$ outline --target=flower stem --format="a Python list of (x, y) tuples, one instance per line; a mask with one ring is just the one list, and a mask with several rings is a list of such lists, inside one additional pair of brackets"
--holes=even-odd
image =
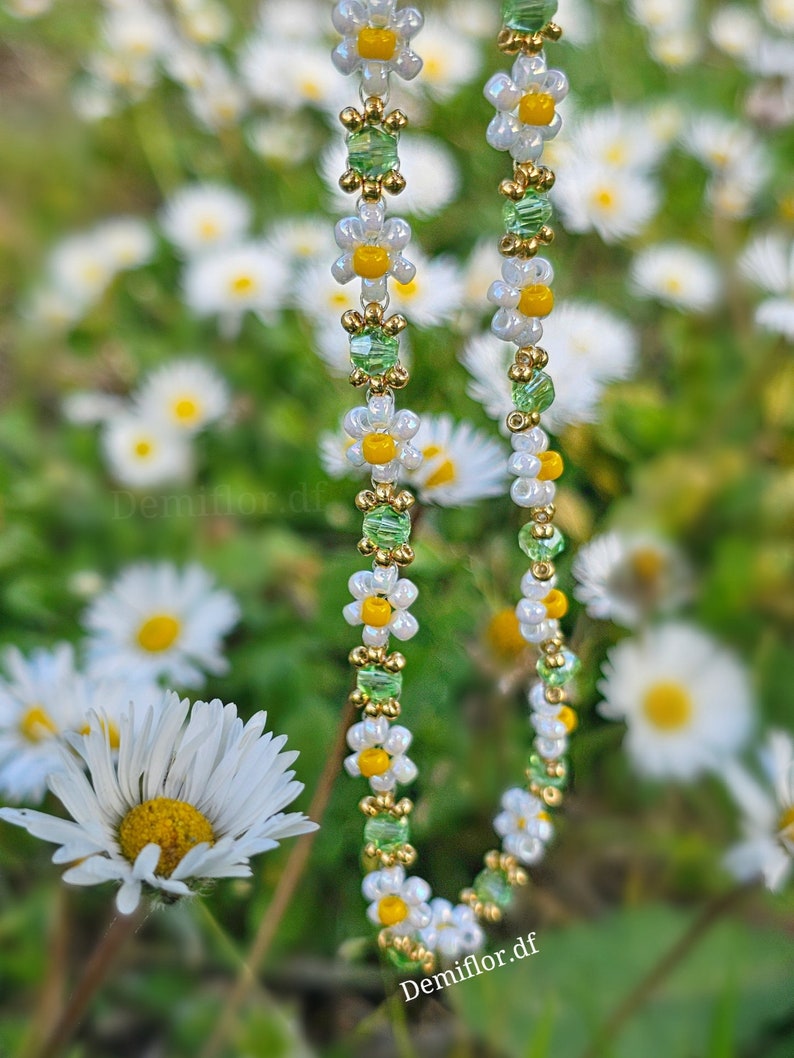
[[(256, 982), (256, 974), (269, 950), (276, 933), (303, 876), (317, 831), (299, 837), (293, 846), (267, 912), (260, 923), (247, 957), (239, 972), (213, 1033), (198, 1058), (217, 1058), (232, 1030), (240, 1010)], [(314, 822), (321, 823), (346, 751), (346, 733), (355, 715), (355, 708), (348, 701), (340, 716), (334, 742), (319, 780), (307, 813)]]
[(596, 1031), (592, 1041), (580, 1058), (595, 1058), (612, 1053), (611, 1045), (626, 1023), (646, 1002), (663, 981), (670, 975), (719, 920), (743, 900), (754, 887), (754, 883), (742, 883), (708, 903), (689, 928), (627, 995), (600, 1029)]
[(79, 1026), (92, 999), (105, 980), (117, 956), (125, 942), (139, 929), (146, 917), (141, 911), (128, 916), (116, 915), (96, 947), (77, 985), (60, 1017), (40, 1048), (35, 1054), (35, 1058), (55, 1058), (62, 1053)]

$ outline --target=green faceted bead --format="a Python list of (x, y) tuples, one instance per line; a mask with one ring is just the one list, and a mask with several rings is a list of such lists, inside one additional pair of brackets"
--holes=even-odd
[(581, 667), (580, 659), (571, 651), (564, 648), (560, 653), (564, 656), (565, 662), (563, 666), (557, 668), (549, 666), (545, 657), (539, 657), (536, 668), (538, 675), (548, 686), (557, 687), (565, 685), (577, 675)]
[(535, 371), (528, 382), (513, 382), (512, 391), (513, 402), (519, 410), (530, 413), (535, 412), (541, 413), (549, 408), (553, 402), (555, 397), (554, 385), (551, 378), (544, 371)]
[(558, 8), (558, 0), (505, 0), (502, 6), (504, 24), (509, 28), (520, 32), (533, 33), (539, 30), (552, 19)]
[(504, 871), (485, 868), (475, 877), (473, 885), (474, 892), (478, 900), (484, 903), (492, 903), (504, 910), (512, 901), (512, 890)]
[(364, 828), (365, 841), (374, 844), (376, 848), (385, 852), (390, 852), (406, 844), (410, 838), (410, 825), (407, 817), (396, 818), (389, 813), (381, 813), (368, 819)]
[(406, 973), (418, 973), (422, 968), (420, 963), (401, 952), (398, 951), (391, 947), (385, 949), (386, 958), (398, 971)]
[(410, 537), (411, 529), (411, 520), (408, 513), (395, 511), (392, 507), (384, 504), (375, 507), (366, 514), (363, 521), (363, 528), (364, 536), (370, 540), (379, 548), (389, 550), (407, 542)]
[(537, 235), (541, 228), (549, 222), (553, 212), (553, 208), (547, 197), (530, 190), (526, 192), (523, 198), (517, 202), (508, 201), (503, 208), (504, 223), (507, 231), (525, 238), (531, 238)]
[(552, 776), (548, 774), (546, 762), (539, 754), (535, 753), (530, 755), (527, 771), (530, 779), (542, 787), (550, 786), (562, 791), (567, 787), (569, 778), (567, 761), (563, 758), (558, 759), (555, 763), (561, 773), (560, 775)]
[(358, 670), (357, 677), (357, 689), (368, 696), (372, 702), (378, 703), (392, 698), (399, 699), (402, 689), (402, 673), (392, 673), (374, 665), (367, 665)]
[(565, 547), (565, 539), (562, 533), (554, 526), (552, 536), (546, 539), (538, 539), (531, 533), (535, 523), (527, 522), (519, 532), (519, 545), (526, 555), (533, 561), (538, 562), (550, 560), (562, 552)]
[(349, 136), (347, 142), (349, 167), (365, 177), (378, 178), (399, 166), (398, 143), (396, 138), (382, 130), (370, 126)]
[(398, 362), (399, 352), (399, 339), (386, 335), (380, 328), (369, 327), (350, 337), (350, 352), (351, 360), (354, 366), (363, 370), (369, 375), (378, 375), (382, 374), (394, 366)]

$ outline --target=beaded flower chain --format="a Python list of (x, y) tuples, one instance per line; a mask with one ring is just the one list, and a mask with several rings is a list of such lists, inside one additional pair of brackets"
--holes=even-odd
[(356, 212), (336, 225), (336, 241), (342, 253), (331, 269), (338, 282), (361, 281), (361, 309), (344, 312), (341, 324), (349, 335), (352, 385), (367, 388), (367, 403), (348, 412), (344, 428), (353, 441), (347, 456), (354, 465), (369, 468), (373, 486), (358, 493), (355, 503), (364, 516), (359, 552), (373, 559), (373, 567), (352, 575), (349, 584), (354, 600), (343, 612), (349, 624), (363, 626), (363, 644), (349, 654), (357, 673), (351, 700), (364, 717), (348, 731), (347, 773), (368, 780), (372, 792), (359, 803), (365, 817), (362, 888), (382, 951), (400, 970), (432, 969), (437, 958), (449, 962), (483, 946), (481, 923), (500, 919), (514, 888), (527, 882), (525, 867), (539, 861), (554, 830), (547, 809), (560, 803), (567, 776), (567, 736), (576, 724), (564, 688), (579, 664), (564, 644), (558, 622), (567, 610), (567, 599), (556, 587), (554, 560), (564, 543), (553, 524), (555, 481), (562, 471), (562, 457), (548, 450), (548, 438), (538, 425), (554, 394), (551, 379), (543, 371), (549, 357), (535, 345), (542, 333), (540, 318), (552, 309), (552, 265), (534, 255), (552, 237), (546, 192), (554, 181), (550, 170), (536, 166), (544, 142), (561, 127), (556, 105), (568, 88), (563, 74), (547, 69), (541, 51), (545, 39), (557, 40), (561, 32), (550, 20), (557, 0), (506, 2), (499, 46), (508, 53), (520, 53), (511, 75), (497, 74), (485, 88), (498, 113), (488, 129), (488, 142), (514, 156), (514, 177), (500, 186), (506, 197), (502, 280), (493, 284), (488, 297), (499, 306), (493, 325), (496, 335), (519, 346), (510, 372), (516, 408), (507, 419), (515, 450), (509, 465), (516, 478), (510, 492), (517, 504), (530, 510), (531, 520), (521, 531), (518, 542), (533, 561), (521, 584), (523, 596), (516, 610), (524, 638), (540, 645), (539, 680), (528, 693), (536, 739), (527, 771), (528, 787), (508, 790), (494, 824), (503, 846), (488, 853), (472, 887), (461, 892), (458, 905), (432, 896), (426, 880), (405, 874), (417, 858), (409, 837), (412, 802), (396, 790), (417, 778), (417, 768), (408, 756), (412, 733), (399, 723), (404, 655), (389, 651), (389, 637), (408, 641), (419, 628), (409, 609), (418, 595), (415, 585), (400, 573), (415, 557), (410, 545), (412, 493), (397, 486), (401, 469), (416, 470), (423, 456), (411, 443), (420, 425), (417, 414), (395, 408), (395, 395), (410, 379), (399, 359), (399, 336), (408, 323), (401, 315), (388, 315), (388, 278), (405, 285), (416, 270), (402, 254), (410, 239), (410, 226), (400, 218), (387, 218), (384, 193), (397, 194), (406, 186), (399, 169), (399, 135), (408, 122), (401, 110), (387, 111), (390, 75), (413, 79), (423, 64), (410, 45), (424, 20), (415, 8), (396, 9), (396, 0), (341, 0), (332, 18), (343, 39), (332, 55), (341, 73), (360, 73), (361, 110), (348, 106), (339, 117), (347, 133), (348, 168), (339, 181), (343, 190), (359, 194)]

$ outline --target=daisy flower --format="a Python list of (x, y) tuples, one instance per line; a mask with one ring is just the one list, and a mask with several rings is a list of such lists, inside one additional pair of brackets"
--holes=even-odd
[(693, 0), (630, 0), (630, 11), (635, 21), (651, 32), (656, 34), (684, 29), (690, 24), (694, 13)]
[(456, 423), (448, 414), (424, 416), (414, 440), (423, 457), (422, 466), (409, 477), (422, 501), (448, 507), (464, 506), (486, 498), (503, 494), (506, 482), (506, 455), (501, 444), (467, 422)]
[(345, 759), (344, 766), (349, 775), (353, 777), (363, 776), (368, 779), (374, 793), (381, 793), (394, 790), (397, 784), (407, 784), (413, 781), (418, 773), (417, 767), (406, 755), (412, 741), (412, 735), (408, 729), (399, 725), (391, 725), (383, 715), (352, 725), (347, 734), (348, 745), (354, 752)]
[(82, 425), (92, 425), (112, 419), (119, 415), (124, 413), (125, 403), (120, 397), (97, 391), (77, 391), (67, 395), (62, 402), (62, 410), (65, 417), (71, 423)]
[(60, 331), (70, 329), (82, 316), (85, 308), (78, 300), (56, 287), (46, 286), (33, 291), (22, 308), (22, 314), (37, 328), (47, 331)]
[(465, 85), (471, 83), (479, 72), (482, 61), (479, 46), (464, 33), (458, 31), (457, 8), (451, 23), (449, 13), (426, 15), (421, 41), (422, 65), (421, 89), (433, 99), (440, 101), (448, 100)]
[(640, 637), (625, 639), (609, 650), (598, 687), (604, 699), (598, 709), (605, 718), (626, 721), (625, 749), (635, 770), (646, 777), (691, 780), (706, 770), (720, 768), (746, 741), (753, 721), (753, 700), (747, 673), (735, 656), (696, 626), (671, 621), (651, 628)]
[(222, 377), (209, 365), (193, 359), (184, 359), (165, 364), (148, 374), (135, 396), (135, 404), (143, 418), (152, 420), (186, 435), (192, 435), (223, 416), (228, 411), (230, 400), (228, 388)]
[(765, 330), (783, 335), (790, 341), (794, 341), (794, 243), (775, 233), (758, 236), (747, 246), (740, 259), (740, 269), (743, 275), (755, 285), (772, 296), (761, 302), (755, 313), (756, 323)]
[(327, 475), (336, 479), (344, 477), (352, 473), (352, 467), (347, 458), (347, 451), (353, 442), (345, 433), (343, 429), (336, 431), (325, 431), (320, 434), (318, 446), (318, 452), (320, 463)]
[(144, 0), (138, 3), (113, 7), (106, 11), (102, 26), (102, 32), (105, 44), (110, 52), (115, 55), (132, 58), (137, 62), (152, 61), (167, 53), (172, 41), (173, 36), (168, 22), (158, 10)]
[(83, 622), (87, 630), (87, 648), (90, 674), (99, 677), (112, 674), (135, 675), (140, 679), (166, 679), (180, 686), (195, 687), (204, 683), (205, 673), (222, 674), (229, 667), (221, 652), (221, 640), (239, 620), (239, 607), (231, 594), (216, 587), (214, 580), (206, 570), (194, 562), (180, 570), (170, 562), (154, 564), (142, 563), (126, 567), (106, 591), (92, 601), (85, 613)]
[(674, 70), (690, 65), (698, 58), (702, 49), (701, 40), (691, 27), (684, 27), (674, 31), (651, 35), (649, 42), (649, 51), (652, 58), (662, 65)]
[(317, 258), (326, 259), (334, 253), (335, 243), (324, 218), (315, 216), (289, 217), (277, 221), (269, 231), (264, 241), (265, 245), (281, 258), (290, 267), (302, 266)]
[(212, 56), (212, 61), (208, 62), (205, 74), (196, 86), (187, 86), (188, 105), (195, 116), (204, 127), (211, 131), (229, 127), (237, 123), (247, 109), (248, 98), (244, 90), (224, 63), (216, 56)]
[(354, 466), (367, 466), (374, 482), (390, 482), (395, 480), (402, 468), (408, 471), (416, 470), (422, 462), (422, 455), (411, 442), (420, 428), (420, 417), (408, 409), (395, 410), (393, 394), (370, 396), (367, 405), (351, 409), (344, 418), (344, 431), (355, 441), (347, 451), (347, 459)]
[(746, 62), (749, 56), (755, 52), (760, 42), (761, 34), (761, 23), (753, 12), (746, 5), (728, 4), (717, 9), (711, 19), (709, 26), (709, 36), (713, 44), (726, 55), (742, 63)]
[(587, 160), (578, 160), (569, 164), (558, 177), (551, 193), (552, 200), (560, 212), (563, 223), (568, 231), (575, 233), (594, 231), (607, 243), (619, 242), (640, 233), (657, 211), (659, 204), (659, 186), (644, 173), (628, 170), (619, 170)]
[(411, 239), (410, 225), (401, 218), (393, 217), (386, 219), (384, 204), (380, 201), (372, 204), (362, 201), (358, 209), (358, 215), (344, 218), (336, 224), (335, 237), (338, 246), (343, 252), (332, 267), (332, 274), (338, 283), (345, 284), (358, 276), (362, 283), (362, 296), (368, 301), (383, 301), (387, 292), (387, 278), (392, 275), (399, 284), (409, 283), (414, 277), (417, 269), (401, 253)]
[(115, 276), (117, 269), (107, 244), (92, 233), (69, 236), (54, 247), (49, 256), (46, 267), (50, 285), (75, 300), (82, 306), (87, 307), (99, 300)]
[(362, 883), (362, 892), (365, 898), (371, 902), (367, 912), (369, 919), (376, 925), (389, 928), (394, 935), (405, 935), (423, 929), (429, 925), (432, 919), (432, 913), (428, 902), (431, 891), (427, 882), (417, 876), (406, 878), (403, 866), (396, 866), (367, 874)]
[(275, 113), (258, 119), (248, 125), (244, 131), (249, 146), (258, 155), (272, 164), (292, 169), (296, 168), (314, 156), (317, 147), (316, 140), (316, 131), (308, 120), (300, 115)]
[(649, 170), (658, 163), (666, 145), (649, 123), (647, 113), (627, 109), (617, 106), (601, 108), (578, 115), (566, 139), (567, 156), (574, 159), (586, 156), (594, 162), (619, 170)]
[(652, 298), (686, 312), (704, 313), (714, 308), (721, 292), (721, 281), (719, 271), (712, 257), (689, 246), (673, 243), (666, 243), (647, 247), (634, 257), (630, 272), (632, 284), (639, 296)]
[(138, 218), (130, 216), (120, 216), (105, 221), (94, 229), (93, 236), (105, 251), (116, 269), (120, 270), (133, 269), (149, 263), (154, 255), (156, 244), (150, 226)]
[(245, 196), (232, 188), (217, 184), (206, 183), (185, 186), (173, 194), (166, 202), (160, 214), (160, 223), (165, 236), (182, 253), (189, 256), (237, 241), (245, 236), (250, 226), (252, 214), (251, 208)]
[(794, 0), (761, 0), (761, 11), (765, 19), (774, 27), (785, 33), (794, 33)]
[(123, 410), (109, 416), (104, 422), (101, 438), (102, 448), (111, 476), (121, 484), (136, 488), (157, 487), (184, 481), (191, 475), (193, 467), (192, 452), (185, 438), (161, 423), (133, 412)]
[(426, 948), (437, 953), (443, 960), (451, 962), (467, 954), (481, 950), (486, 936), (477, 921), (473, 908), (464, 904), (453, 905), (443, 898), (433, 898), (429, 904), (431, 915), (430, 923), (420, 931), (420, 939)]
[(264, 35), (273, 38), (280, 38), (290, 41), (312, 39), (313, 34), (319, 39), (324, 37), (327, 17), (327, 4), (322, 0), (270, 0), (259, 7), (258, 23)]
[(455, 7), (455, 17), (457, 26), (461, 32), (477, 40), (487, 40), (496, 35), (500, 27), (500, 21), (497, 12), (491, 4), (482, 0), (456, 0)]
[(497, 150), (508, 151), (516, 162), (534, 161), (540, 156), (545, 140), (554, 138), (560, 130), (562, 122), (556, 107), (568, 93), (568, 81), (561, 71), (547, 68), (543, 54), (535, 56), (518, 56), (512, 68), (511, 75), (501, 72), (494, 75), (486, 84), (484, 91), (485, 99), (494, 106), (497, 112), (486, 130), (487, 142)]
[(332, 18), (334, 26), (343, 37), (332, 53), (332, 61), (341, 74), (348, 75), (360, 70), (363, 96), (384, 96), (388, 93), (390, 73), (394, 73), (404, 80), (410, 80), (417, 76), (423, 65), (422, 60), (412, 49), (411, 40), (423, 26), (423, 16), (416, 8), (406, 7), (396, 10), (395, 0), (365, 0), (352, 4), (342, 0), (333, 10)]
[(507, 378), (507, 372), (512, 359), (512, 351), (508, 345), (504, 343), (489, 331), (473, 337), (466, 343), (460, 355), (460, 360), (471, 376), (471, 381), (467, 385), (467, 393), (473, 400), (482, 405), (487, 414), (493, 419), (503, 423), (507, 415), (514, 410), (510, 385)]
[(115, 899), (119, 912), (128, 916), (138, 908), (144, 887), (173, 897), (188, 896), (207, 879), (250, 876), (249, 857), (276, 847), (283, 838), (305, 833), (317, 827), (301, 813), (282, 811), (304, 789), (289, 768), (299, 754), (281, 752), (287, 738), (265, 733), (267, 714), (259, 711), (244, 725), (234, 704), (180, 701), (175, 693), (167, 691), (161, 709), (147, 708), (137, 726), (132, 714), (122, 718), (117, 760), (113, 763), (109, 735), (97, 722), (87, 737), (70, 741), (74, 752), (62, 751), (62, 770), (51, 777), (50, 786), (72, 819), (65, 819), (26, 809), (0, 809), (0, 817), (57, 846), (53, 862), (70, 865), (62, 876), (66, 883), (92, 886), (109, 880), (121, 884)]
[(319, 325), (320, 333), (327, 333), (330, 326), (334, 329), (333, 337), (339, 339), (338, 345), (344, 352), (346, 364), (348, 359), (347, 346), (343, 335), (337, 334), (339, 321), (343, 312), (354, 307), (350, 292), (341, 289), (339, 284), (329, 269), (326, 260), (317, 258), (299, 268), (292, 286), (292, 304), (308, 319)]
[(343, 614), (347, 623), (353, 626), (364, 625), (363, 641), (366, 646), (380, 647), (388, 644), (389, 636), (394, 635), (399, 641), (407, 641), (415, 635), (420, 626), (408, 609), (416, 600), (419, 591), (410, 579), (400, 578), (397, 566), (383, 567), (375, 566), (372, 571), (361, 571), (354, 574), (348, 582), (349, 589), (355, 600), (344, 608)]
[(209, 0), (192, 0), (188, 2), (183, 1), (179, 8), (180, 27), (191, 40), (202, 46), (221, 43), (227, 39), (232, 29), (232, 18), (228, 10), (220, 3)]
[(420, 250), (411, 253), (417, 274), (408, 282), (394, 287), (390, 292), (390, 307), (392, 311), (406, 314), (414, 326), (422, 328), (440, 326), (452, 320), (459, 311), (463, 303), (463, 284), (460, 267), (451, 254), (428, 258)]
[(554, 829), (544, 803), (526, 791), (520, 788), (512, 788), (504, 793), (501, 803), (502, 811), (494, 818), (494, 830), (502, 837), (503, 848), (508, 854), (516, 856), (523, 864), (533, 864), (538, 862), (544, 854), (545, 846), (552, 838)]
[(555, 274), (549, 261), (539, 256), (528, 260), (511, 258), (502, 261), (502, 279), (494, 282), (487, 293), (488, 300), (499, 307), (492, 320), (491, 329), (498, 338), (522, 346), (534, 345), (542, 338), (543, 328), (540, 320), (551, 312), (554, 305), (554, 298), (550, 285)]
[(475, 245), (464, 266), (461, 278), (463, 291), (461, 316), (459, 327), (464, 333), (471, 330), (470, 322), (485, 315), (487, 295), (494, 275), (499, 271), (503, 260), (496, 247), (493, 239), (481, 239)]
[(346, 104), (346, 83), (328, 63), (326, 46), (318, 42), (292, 40), (287, 47), (283, 39), (258, 35), (251, 39), (244, 49), (240, 61), (240, 70), (243, 80), (254, 99), (283, 111), (294, 112), (306, 106), (317, 108), (331, 114), (337, 114)]
[(254, 312), (263, 322), (272, 322), (275, 313), (283, 306), (290, 273), (285, 263), (262, 242), (248, 241), (219, 248), (188, 261), (183, 277), (184, 296), (187, 306), (199, 317), (218, 315), (222, 333), (228, 338), (234, 337), (239, 330), (243, 315), (248, 311)]
[(53, 0), (6, 0), (5, 6), (11, 16), (21, 19), (30, 19), (37, 18), (49, 12), (52, 8), (53, 4)]
[(738, 122), (729, 120), (718, 114), (704, 113), (692, 117), (681, 138), (681, 147), (703, 163), (705, 167), (716, 173), (722, 173), (745, 159), (751, 159), (761, 165), (766, 159), (766, 154), (754, 132), (748, 127)]
[(588, 614), (595, 619), (608, 620), (628, 628), (636, 627), (652, 613), (666, 613), (686, 602), (692, 594), (692, 572), (679, 550), (667, 541), (651, 533), (629, 534), (610, 532), (593, 539), (578, 551), (572, 570), (576, 584), (574, 594), (586, 607)]
[(724, 778), (742, 814), (742, 841), (729, 850), (724, 861), (726, 867), (738, 880), (747, 881), (761, 875), (767, 887), (774, 892), (781, 889), (794, 868), (794, 743), (789, 733), (779, 730), (770, 732), (761, 757), (764, 779), (762, 784), (737, 762), (731, 762), (724, 770)]

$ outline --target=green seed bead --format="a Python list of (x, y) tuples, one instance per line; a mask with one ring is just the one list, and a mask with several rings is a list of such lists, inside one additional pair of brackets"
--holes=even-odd
[(399, 699), (402, 689), (402, 673), (391, 673), (375, 665), (367, 665), (358, 670), (357, 677), (357, 689), (368, 696), (372, 702), (378, 703), (392, 698)]
[(564, 758), (560, 758), (555, 762), (563, 773), (558, 776), (549, 776), (547, 770), (546, 763), (538, 753), (532, 753), (529, 759), (527, 771), (530, 779), (542, 787), (550, 786), (562, 791), (567, 787), (569, 779), (569, 771), (567, 762)]
[(553, 667), (549, 666), (545, 657), (538, 658), (536, 670), (543, 682), (552, 687), (559, 687), (568, 683), (579, 673), (581, 666), (580, 660), (571, 650), (563, 649), (561, 653), (565, 660), (562, 667)]
[(363, 535), (374, 542), (377, 547), (389, 550), (407, 542), (410, 538), (411, 528), (411, 520), (408, 512), (399, 512), (387, 505), (379, 505), (366, 514), (363, 521)]
[(504, 871), (485, 868), (474, 878), (473, 889), (478, 900), (484, 903), (492, 903), (504, 910), (512, 900), (512, 890)]
[(512, 391), (513, 402), (519, 410), (530, 413), (535, 412), (540, 413), (548, 409), (555, 399), (554, 385), (551, 378), (544, 372), (539, 370), (534, 372), (531, 379), (527, 382), (513, 382)]
[(553, 208), (547, 197), (528, 190), (519, 202), (506, 202), (503, 211), (504, 223), (507, 231), (525, 238), (531, 238), (537, 235), (541, 228), (549, 222), (553, 212)]
[(523, 552), (533, 561), (539, 562), (552, 559), (561, 553), (565, 547), (565, 539), (563, 534), (554, 526), (552, 536), (546, 539), (538, 539), (533, 536), (532, 530), (535, 523), (529, 522), (523, 526), (519, 533), (518, 542)]
[(520, 32), (533, 33), (539, 30), (551, 20), (558, 10), (558, 0), (505, 0), (502, 6), (504, 24), (509, 28)]

